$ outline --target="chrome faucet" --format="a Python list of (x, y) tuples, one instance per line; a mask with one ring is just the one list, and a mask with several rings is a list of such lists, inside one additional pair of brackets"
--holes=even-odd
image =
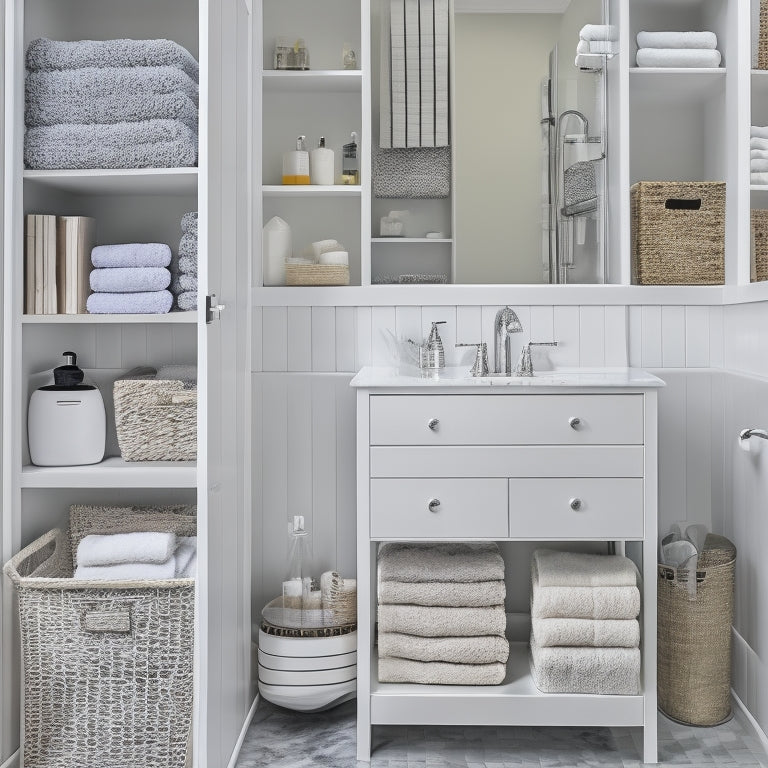
[(495, 333), (495, 354), (494, 371), (498, 374), (503, 373), (507, 376), (512, 376), (511, 345), (511, 334), (522, 332), (522, 325), (517, 315), (511, 307), (507, 306), (497, 312), (494, 325)]
[(531, 346), (558, 346), (558, 342), (554, 341), (552, 342), (529, 342), (523, 347), (516, 372), (516, 375), (522, 377), (532, 377), (534, 374), (531, 353)]

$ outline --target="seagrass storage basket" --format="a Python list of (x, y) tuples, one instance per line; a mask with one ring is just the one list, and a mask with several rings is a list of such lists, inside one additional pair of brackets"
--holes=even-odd
[(759, 30), (758, 41), (758, 54), (757, 69), (768, 69), (768, 0), (760, 0)]
[(188, 386), (182, 381), (157, 379), (152, 375), (129, 372), (125, 377), (115, 381), (113, 391), (116, 429), (118, 442), (122, 458), (126, 461), (195, 461), (197, 453), (197, 388)]
[(18, 590), (23, 667), (24, 706), (23, 765), (27, 768), (71, 768), (75, 766), (109, 768), (184, 768), (191, 755), (195, 583), (193, 579), (117, 582), (74, 580), (73, 554), (81, 537), (90, 533), (128, 532), (126, 520), (138, 521), (140, 530), (177, 530), (180, 535), (195, 535), (194, 507), (164, 509), (73, 507), (78, 533), (54, 529), (33, 542), (7, 563), (4, 570)]
[(653, 182), (642, 181), (631, 186), (632, 272), (633, 283), (641, 285), (716, 285), (724, 283), (725, 223), (726, 184), (721, 182)]
[(301, 264), (286, 264), (286, 286), (344, 286), (349, 285), (350, 279), (349, 267), (345, 265)]
[(750, 277), (752, 282), (759, 282), (768, 280), (768, 210), (754, 209), (751, 212), (752, 256), (751, 273)]
[(669, 718), (688, 725), (714, 726), (731, 718), (731, 628), (733, 616), (736, 549), (730, 541), (722, 537), (709, 534), (698, 562), (695, 593), (688, 592), (688, 571), (658, 565), (658, 664), (657, 668), (658, 706)]

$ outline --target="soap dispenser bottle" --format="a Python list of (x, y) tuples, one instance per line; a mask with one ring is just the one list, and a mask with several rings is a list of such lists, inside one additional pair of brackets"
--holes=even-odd
[(310, 154), (310, 177), (312, 185), (333, 185), (335, 182), (335, 155), (333, 150), (326, 148), (325, 137), (320, 137), (317, 148), (312, 150)]
[(307, 138), (303, 135), (296, 138), (296, 150), (287, 152), (283, 156), (282, 181), (283, 185), (310, 185), (310, 167), (309, 154), (306, 150), (304, 142)]
[(53, 369), (54, 384), (40, 387), (31, 395), (28, 414), (28, 431), (30, 458), (33, 464), (40, 466), (70, 466), (100, 463), (104, 458), (106, 438), (106, 415), (102, 395), (96, 386), (83, 383), (84, 373), (77, 365), (77, 355), (72, 352), (64, 352), (65, 364)]

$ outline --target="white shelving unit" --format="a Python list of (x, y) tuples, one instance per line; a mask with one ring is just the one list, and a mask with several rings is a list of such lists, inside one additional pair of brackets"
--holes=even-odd
[(167, 195), (196, 194), (198, 179), (198, 168), (160, 169), (133, 169), (113, 170), (103, 169), (81, 170), (24, 170), (23, 180), (29, 185), (34, 184), (74, 194), (98, 194), (115, 195), (124, 194)]
[(175, 312), (157, 315), (135, 314), (65, 314), (43, 315), (22, 315), (22, 323), (34, 325), (47, 324), (94, 325), (134, 324), (151, 325), (197, 325), (199, 318), (197, 311)]

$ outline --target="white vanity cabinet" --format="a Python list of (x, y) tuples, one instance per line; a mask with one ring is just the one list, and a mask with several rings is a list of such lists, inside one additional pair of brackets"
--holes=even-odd
[[(387, 369), (364, 368), (351, 383), (357, 388), (358, 564), (358, 759), (370, 760), (372, 725), (403, 724), (566, 726), (635, 726), (644, 728), (644, 763), (656, 763), (656, 661), (657, 389), (664, 382), (638, 369), (608, 369), (600, 373), (555, 373), (527, 379), (470, 378), (450, 372), (437, 381), (397, 373)], [(376, 550), (383, 540), (484, 540), (500, 541), (614, 541), (636, 558), (642, 572), (649, 575), (642, 586), (642, 693), (637, 696), (542, 694), (534, 685), (530, 674), (528, 645), (525, 636), (510, 630), (510, 655), (505, 682), (499, 686), (441, 686), (378, 683), (376, 640)]]

